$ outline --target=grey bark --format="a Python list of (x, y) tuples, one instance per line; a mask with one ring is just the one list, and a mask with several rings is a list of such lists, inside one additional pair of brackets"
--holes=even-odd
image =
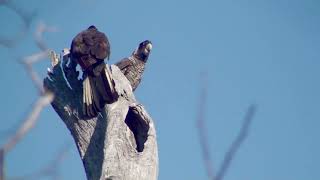
[(97, 118), (87, 119), (83, 118), (82, 109), (82, 82), (78, 78), (78, 72), (67, 67), (66, 61), (62, 62), (60, 60), (56, 63), (53, 63), (52, 69), (44, 80), (44, 88), (54, 93), (55, 97), (52, 103), (54, 109), (66, 125), (75, 141), (87, 175), (87, 179), (92, 180), (156, 180), (158, 176), (158, 153), (155, 127), (152, 119), (148, 114), (144, 107), (136, 100), (129, 82), (119, 69), (113, 65), (111, 67), (112, 75), (114, 79), (116, 92), (119, 94), (119, 98), (116, 102), (106, 105), (103, 112)]

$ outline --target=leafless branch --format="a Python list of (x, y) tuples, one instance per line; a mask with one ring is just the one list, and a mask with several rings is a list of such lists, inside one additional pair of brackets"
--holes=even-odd
[(40, 179), (46, 177), (50, 177), (53, 179), (58, 179), (59, 175), (59, 167), (63, 161), (64, 161), (69, 150), (72, 144), (68, 143), (61, 147), (61, 148), (53, 160), (51, 161), (45, 166), (39, 170), (34, 172), (30, 174), (17, 177), (9, 178), (9, 180), (21, 180)]
[(32, 64), (43, 59), (44, 58), (48, 56), (48, 52), (46, 51), (42, 51), (44, 52), (40, 52), (27, 57), (22, 60), (22, 64), (23, 62), (25, 69), (26, 67), (26, 71), (30, 76), (40, 95), (43, 94), (44, 94), (44, 92), (41, 79), (39, 77), (36, 71), (33, 70)]
[(203, 74), (201, 77), (203, 78), (203, 86), (201, 91), (200, 100), (198, 107), (197, 125), (198, 129), (200, 143), (202, 148), (202, 152), (203, 158), (205, 165), (206, 171), (209, 178), (209, 179), (213, 179), (214, 177), (214, 173), (213, 166), (211, 160), (210, 152), (209, 151), (209, 147), (207, 135), (207, 131), (205, 127), (205, 118), (206, 110), (205, 112), (206, 107), (207, 93), (208, 86), (207, 88), (207, 75)]
[(39, 77), (32, 67), (32, 64), (47, 56), (47, 52), (40, 52), (40, 53), (32, 55), (24, 59), (23, 61), (26, 67), (27, 72), (31, 75), (31, 78), (34, 83), (37, 86), (39, 91), (43, 92), (43, 95), (39, 98), (35, 104), (33, 109), (29, 115), (14, 135), (10, 138), (9, 139), (8, 143), (7, 143), (3, 146), (4, 152), (8, 152), (24, 135), (30, 129), (33, 127), (42, 109), (47, 105), (53, 100), (53, 94), (49, 93), (50, 92), (44, 93), (43, 91), (42, 84)]
[(243, 120), (243, 123), (239, 133), (238, 133), (236, 138), (235, 139), (232, 143), (230, 147), (224, 157), (224, 159), (220, 168), (217, 172), (217, 174), (214, 179), (215, 180), (223, 180), (224, 177), (227, 172), (229, 167), (230, 167), (231, 163), (235, 156), (237, 152), (240, 148), (243, 143), (244, 142), (248, 135), (250, 126), (252, 122), (254, 115), (256, 111), (256, 105), (251, 105), (248, 109), (245, 116)]
[(46, 105), (50, 104), (53, 99), (53, 94), (49, 93), (46, 93), (46, 94), (40, 97), (35, 104), (31, 112), (28, 116), (15, 133), (11, 136), (6, 144), (4, 144), (2, 148), (4, 151), (6, 153), (16, 145), (19, 141), (35, 124), (38, 119), (39, 115), (42, 110)]
[(237, 152), (241, 147), (248, 135), (250, 126), (252, 122), (253, 117), (256, 111), (256, 106), (252, 105), (249, 107), (243, 120), (242, 126), (239, 132), (226, 153), (220, 167), (216, 173), (214, 171), (211, 159), (207, 135), (207, 131), (205, 125), (205, 117), (206, 111), (205, 111), (207, 96), (207, 91), (208, 89), (206, 76), (201, 76), (205, 78), (204, 79), (202, 91), (200, 96), (200, 100), (197, 119), (197, 124), (202, 152), (205, 166), (208, 177), (208, 179), (217, 180), (222, 180), (227, 172)]
[(13, 1), (9, 0), (2, 0), (0, 4), (1, 5), (3, 5), (15, 12), (23, 21), (26, 27), (28, 27), (30, 26), (33, 19), (36, 15), (36, 13), (35, 11), (31, 12), (32, 13), (26, 11), (15, 4), (14, 3)]
[[(5, 154), (11, 150), (25, 135), (28, 132), (33, 128), (38, 120), (40, 114), (44, 107), (48, 105), (53, 101), (54, 95), (50, 92), (44, 92), (42, 83), (37, 73), (33, 69), (32, 65), (48, 56), (49, 49), (48, 51), (42, 37), (43, 32), (53, 29), (47, 28), (43, 23), (39, 25), (35, 34), (35, 40), (38, 47), (40, 48), (41, 52), (29, 56), (22, 59), (22, 62), (36, 87), (39, 92), (39, 97), (33, 107), (30, 113), (16, 130), (12, 134), (4, 145), (0, 147), (0, 180), (4, 180), (3, 170), (4, 166), (4, 160)], [(0, 1), (0, 3), (5, 3), (8, 1)]]
[(55, 27), (50, 27), (45, 24), (42, 22), (38, 24), (37, 29), (35, 32), (34, 37), (35, 37), (35, 41), (37, 45), (38, 48), (43, 51), (48, 51), (47, 45), (45, 43), (43, 39), (43, 33), (46, 32), (55, 32), (59, 30)]
[(39, 25), (38, 25), (34, 36), (37, 47), (41, 50), (41, 52), (33, 54), (33, 55), (23, 58), (22, 62), (35, 85), (40, 94), (44, 94), (44, 91), (42, 81), (39, 77), (37, 73), (33, 70), (32, 65), (33, 64), (44, 59), (48, 57), (49, 53), (49, 50), (43, 39), (43, 36), (42, 36), (44, 32), (54, 32), (58, 30), (54, 27), (50, 27), (46, 25), (43, 23), (39, 23)]
[(31, 112), (18, 129), (8, 140), (1, 148), (0, 151), (0, 180), (4, 180), (4, 159), (5, 153), (9, 152), (25, 135), (31, 128), (33, 128), (36, 123), (38, 119), (38, 117), (43, 108), (50, 103), (53, 99), (53, 94), (51, 93), (47, 93), (43, 95), (42, 95), (35, 104)]
[(21, 123), (20, 121), (17, 121), (13, 123), (11, 127), (9, 127), (6, 129), (0, 131), (0, 139), (6, 139), (12, 134), (14, 134), (12, 133), (16, 131), (15, 130), (19, 127)]
[(26, 35), (29, 28), (33, 19), (35, 18), (36, 12), (28, 13), (16, 5), (11, 1), (7, 0), (0, 0), (0, 5), (4, 6), (16, 13), (21, 19), (23, 21), (23, 25), (19, 31), (16, 35), (10, 38), (2, 37), (0, 37), (0, 44), (8, 48), (12, 48), (13, 47)]

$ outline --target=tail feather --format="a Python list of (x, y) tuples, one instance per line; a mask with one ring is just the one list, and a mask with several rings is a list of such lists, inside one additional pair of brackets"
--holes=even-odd
[(110, 88), (110, 93), (112, 94), (116, 94), (115, 91), (115, 85), (111, 75), (111, 72), (108, 65), (106, 65), (105, 70), (105, 75), (108, 83), (108, 87), (110, 87), (109, 90)]
[(97, 109), (93, 103), (93, 95), (91, 87), (90, 79), (91, 78), (87, 76), (84, 80), (83, 83), (83, 111), (85, 115), (89, 117), (93, 117), (97, 115), (98, 113)]
[(92, 94), (90, 85), (90, 81), (88, 77), (87, 76), (83, 82), (83, 102), (89, 105), (92, 104)]
[(105, 66), (99, 75), (95, 76), (87, 75), (83, 82), (83, 111), (85, 115), (91, 118), (97, 116), (98, 113), (101, 112), (105, 105), (105, 104), (109, 103), (108, 104), (112, 103), (116, 101), (118, 97), (118, 95), (115, 91), (114, 84), (114, 82), (112, 78), (111, 73), (107, 66)]

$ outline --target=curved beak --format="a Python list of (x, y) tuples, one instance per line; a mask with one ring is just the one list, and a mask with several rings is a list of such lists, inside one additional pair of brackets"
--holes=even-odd
[(148, 43), (146, 47), (146, 48), (149, 53), (152, 49), (152, 44), (150, 43)]

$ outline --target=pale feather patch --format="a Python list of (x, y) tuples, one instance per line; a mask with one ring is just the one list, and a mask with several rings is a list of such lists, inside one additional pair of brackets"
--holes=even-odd
[(88, 100), (87, 101), (90, 106), (92, 103), (93, 96), (90, 82), (89, 77), (88, 79), (88, 83), (86, 83), (87, 85), (87, 98)]
[(115, 92), (114, 85), (113, 87), (112, 81), (111, 72), (108, 64), (106, 64), (105, 68), (105, 72), (108, 83), (109, 86), (112, 94)]
[(89, 78), (87, 76), (83, 81), (83, 101), (85, 104), (90, 105), (92, 104), (92, 92)]

